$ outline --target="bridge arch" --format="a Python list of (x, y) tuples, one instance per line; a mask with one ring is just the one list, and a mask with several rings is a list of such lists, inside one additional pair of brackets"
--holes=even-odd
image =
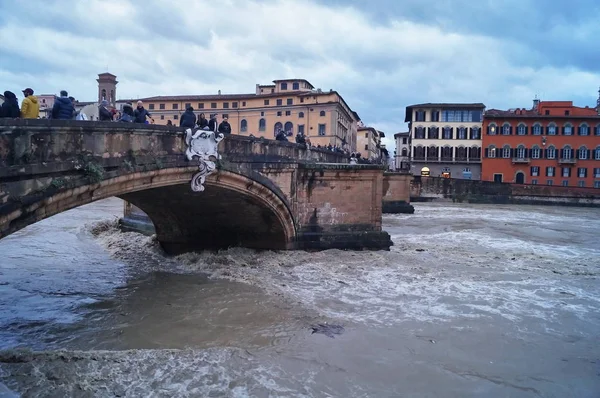
[(191, 191), (189, 184), (191, 178), (197, 167), (177, 167), (143, 172), (137, 172), (106, 179), (98, 183), (60, 190), (15, 208), (12, 212), (0, 217), (0, 238), (8, 235), (29, 225), (59, 213), (99, 200), (115, 196), (131, 202), (148, 214), (155, 226), (158, 240), (167, 253), (176, 254), (192, 250), (217, 249), (233, 246), (241, 246), (259, 249), (288, 249), (293, 247), (296, 234), (295, 222), (289, 203), (276, 187), (257, 178), (227, 170), (220, 170), (208, 177), (205, 184), (207, 190), (198, 193)]

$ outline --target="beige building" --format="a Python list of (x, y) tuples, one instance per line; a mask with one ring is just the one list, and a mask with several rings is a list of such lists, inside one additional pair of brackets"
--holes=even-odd
[[(146, 109), (152, 114), (156, 124), (166, 125), (169, 120), (175, 125), (179, 125), (180, 116), (188, 106), (192, 106), (197, 116), (204, 113), (207, 118), (213, 113), (217, 114), (219, 123), (227, 116), (232, 128), (232, 133), (273, 139), (279, 130), (285, 131), (292, 142), (298, 132), (303, 133), (314, 146), (338, 146), (355, 152), (357, 147), (357, 124), (359, 117), (346, 103), (338, 92), (331, 90), (326, 92), (315, 88), (308, 81), (301, 79), (274, 80), (270, 85), (256, 85), (255, 93), (245, 94), (188, 95), (172, 96), (160, 96), (141, 98)], [(117, 101), (117, 108), (126, 102), (131, 102), (135, 108), (136, 99)]]
[(411, 146), (410, 137), (410, 131), (401, 132), (394, 134), (395, 144), (396, 144), (395, 161), (395, 169), (398, 170), (410, 171), (410, 150)]
[(419, 176), (423, 170), (429, 170), (431, 176), (441, 176), (449, 178), (481, 179), (481, 159), (483, 112), (486, 106), (481, 103), (427, 103), (407, 106), (405, 122), (409, 123), (410, 160), (412, 173)]

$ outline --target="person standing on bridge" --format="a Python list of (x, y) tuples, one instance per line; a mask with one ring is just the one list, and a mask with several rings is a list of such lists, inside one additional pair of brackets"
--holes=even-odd
[(224, 135), (224, 136), (227, 135), (231, 134), (231, 126), (228, 121), (228, 117), (224, 117), (218, 128), (218, 132)]
[(21, 105), (21, 117), (25, 119), (37, 119), (39, 116), (39, 105), (37, 97), (33, 95), (34, 93), (33, 89), (27, 87), (23, 92), (25, 97)]
[(149, 117), (154, 123), (154, 120), (149, 112), (144, 108), (142, 100), (137, 102), (137, 107), (134, 112), (134, 119), (135, 123), (146, 123), (146, 118)]
[(185, 111), (181, 116), (180, 121), (180, 125), (181, 127), (193, 129), (195, 127), (196, 123), (196, 116), (193, 111), (193, 107), (192, 106), (188, 106)]
[(113, 117), (113, 115), (109, 109), (108, 108), (109, 104), (107, 100), (102, 100), (100, 105), (99, 108), (99, 120), (102, 121), (112, 121)]
[(197, 121), (198, 128), (201, 129), (208, 128), (209, 124), (209, 122), (206, 118), (204, 113), (201, 113)]
[(75, 113), (75, 109), (72, 101), (68, 96), (68, 92), (63, 89), (60, 93), (60, 97), (56, 98), (52, 111), (52, 118), (55, 119), (68, 120), (73, 119)]
[(0, 118), (20, 118), (20, 111), (18, 101), (16, 96), (13, 92), (9, 91), (5, 91), (4, 94), (5, 100), (0, 109)]
[(209, 119), (208, 126), (209, 130), (214, 132), (216, 137), (218, 131), (218, 127), (217, 114), (211, 114), (210, 117), (210, 121)]

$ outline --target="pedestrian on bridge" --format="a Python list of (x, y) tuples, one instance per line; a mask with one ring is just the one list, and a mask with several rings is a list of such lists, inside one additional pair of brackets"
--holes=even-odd
[(13, 92), (9, 91), (4, 91), (5, 102), (1, 105), (0, 112), (0, 118), (20, 118), (20, 111), (18, 101), (16, 96)]
[(144, 108), (142, 100), (137, 102), (137, 107), (134, 112), (134, 121), (137, 123), (146, 123), (146, 117), (150, 118), (153, 123), (155, 121), (154, 120), (149, 112)]
[(193, 129), (196, 125), (196, 116), (193, 111), (193, 107), (192, 106), (188, 106), (185, 111), (181, 116), (180, 121), (180, 125), (181, 127)]

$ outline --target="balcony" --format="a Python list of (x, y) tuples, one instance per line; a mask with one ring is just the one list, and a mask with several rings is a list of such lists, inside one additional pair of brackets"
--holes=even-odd
[(529, 164), (530, 162), (530, 158), (513, 158), (512, 161), (513, 164)]
[(569, 164), (574, 165), (576, 163), (576, 159), (572, 158), (567, 159), (565, 158), (560, 158), (558, 161), (559, 164)]

